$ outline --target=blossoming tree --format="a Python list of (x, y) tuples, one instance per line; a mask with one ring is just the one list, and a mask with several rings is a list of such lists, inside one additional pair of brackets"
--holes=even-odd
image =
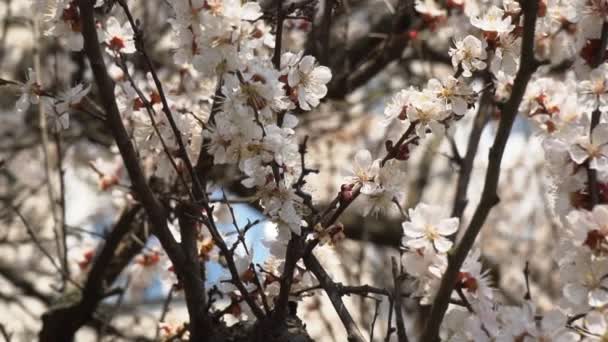
[[(608, 337), (608, 80), (608, 2), (604, 0), (408, 0), (388, 1), (280, 0), (268, 1), (214, 0), (136, 1), (118, 0), (33, 0), (14, 14), (6, 5), (3, 43), (15, 18), (23, 19), (34, 40), (15, 70), (3, 72), (0, 85), (14, 94), (2, 142), (3, 216), (8, 228), (0, 248), (16, 264), (0, 263), (0, 277), (23, 295), (39, 299), (45, 306), (34, 325), (39, 341), (72, 341), (85, 326), (95, 328), (99, 339), (111, 335), (128, 341), (130, 330), (113, 327), (112, 320), (126, 298), (133, 307), (145, 302), (154, 283), (163, 305), (152, 331), (144, 331), (139, 339), (206, 341), (306, 341), (327, 339), (331, 332), (309, 334), (320, 320), (307, 321), (300, 304), (312, 297), (325, 297), (335, 318), (327, 330), (341, 330), (341, 341), (605, 341)], [(345, 285), (334, 272), (331, 261), (347, 264), (336, 251), (346, 238), (359, 240), (362, 252), (369, 243), (388, 245), (389, 283), (375, 279)], [(500, 280), (522, 240), (543, 246), (529, 251), (519, 276), (525, 287), (514, 294), (504, 290)], [(24, 248), (38, 256), (36, 270), (47, 279), (43, 289), (18, 270)], [(377, 303), (366, 324), (344, 301), (354, 295)], [(81, 202), (85, 195), (72, 189), (78, 177), (95, 179), (94, 211)], [(111, 221), (103, 231), (74, 226), (74, 215), (89, 210), (88, 224)], [(182, 299), (188, 316), (175, 322), (165, 318), (177, 297)], [(512, 248), (493, 260), (500, 239), (512, 241)], [(0, 323), (5, 340), (26, 337)], [(26, 145), (16, 143), (34, 127), (36, 140)], [(527, 137), (520, 151), (508, 150), (521, 135)], [(383, 228), (373, 232), (362, 217), (370, 217)], [(387, 326), (380, 335), (378, 315)]]

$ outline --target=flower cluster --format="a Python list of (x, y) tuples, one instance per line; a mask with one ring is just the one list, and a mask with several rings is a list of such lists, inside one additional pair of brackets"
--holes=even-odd
[(28, 72), (26, 83), (20, 86), (21, 90), (21, 95), (16, 104), (16, 108), (17, 112), (24, 112), (28, 110), (32, 104), (41, 106), (52, 122), (56, 130), (68, 129), (70, 121), (70, 112), (79, 110), (80, 103), (90, 90), (90, 85), (85, 87), (83, 84), (79, 84), (56, 95), (54, 95), (44, 90), (43, 86), (37, 81), (36, 73), (30, 68)]

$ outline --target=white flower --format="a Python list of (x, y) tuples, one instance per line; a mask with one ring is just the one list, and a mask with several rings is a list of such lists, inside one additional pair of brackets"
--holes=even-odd
[(409, 247), (414, 249), (429, 248), (434, 248), (441, 253), (445, 253), (452, 247), (453, 243), (447, 237), (453, 234), (458, 230), (459, 222), (459, 218), (444, 218), (442, 207), (433, 206), (424, 204), (420, 204), (414, 209), (410, 209), (409, 212), (410, 221), (402, 224), (404, 236), (404, 244)]
[(410, 104), (410, 99), (415, 90), (412, 88), (408, 89), (403, 89), (393, 96), (389, 103), (386, 107), (384, 111), (384, 117), (385, 115), (384, 123), (387, 125), (391, 123), (395, 118), (399, 118), (401, 120), (405, 120), (407, 117), (407, 109)]
[(579, 27), (581, 36), (587, 39), (599, 39), (601, 35), (602, 25), (606, 20), (608, 15), (608, 2), (605, 0), (591, 0), (585, 1), (576, 2), (581, 5), (584, 4), (581, 9)]
[(18, 100), (16, 104), (16, 110), (20, 113), (25, 112), (29, 108), (30, 104), (38, 104), (40, 100), (41, 85), (37, 83), (36, 78), (36, 73), (32, 68), (28, 68), (27, 82), (21, 86), (21, 95)]
[(284, 227), (289, 228), (294, 234), (301, 235), (301, 223), (302, 219), (298, 209), (301, 205), (302, 199), (295, 194), (295, 189), (285, 186), (281, 181), (280, 185), (275, 186), (274, 179), (261, 194), (261, 203), (264, 208), (264, 213), (270, 216), (274, 222), (278, 224), (279, 228)]
[(590, 250), (600, 251), (602, 247), (606, 247), (606, 235), (608, 235), (608, 206), (604, 205), (596, 205), (591, 212), (584, 210), (574, 210), (568, 214), (567, 218), (569, 225), (569, 233), (571, 233), (572, 242), (579, 246), (587, 246)]
[(521, 38), (513, 36), (512, 34), (500, 34), (498, 37), (497, 46), (492, 59), (490, 68), (494, 74), (498, 74), (499, 70), (514, 76), (517, 71), (519, 60), (519, 56), (521, 49)]
[(412, 297), (420, 297), (420, 301), (422, 305), (431, 304), (439, 288), (442, 276), (447, 266), (447, 258), (446, 254), (437, 254), (433, 248), (406, 252), (403, 257), (406, 272), (414, 279), (414, 284), (415, 289)]
[(500, 8), (496, 6), (492, 6), (486, 13), (482, 18), (476, 17), (471, 18), (471, 24), (476, 27), (482, 30), (487, 32), (502, 33), (507, 33), (512, 31), (515, 26), (511, 24), (511, 16), (505, 16), (505, 12)]
[(447, 313), (441, 327), (440, 336), (442, 341), (455, 342), (489, 342), (491, 340), (483, 329), (482, 323), (477, 315), (470, 313), (465, 308), (454, 308)]
[(63, 1), (53, 1), (47, 2), (50, 6), (47, 14), (44, 18), (49, 27), (44, 34), (47, 35), (51, 35), (60, 38), (65, 44), (67, 48), (73, 51), (78, 51), (82, 50), (84, 41), (81, 31), (81, 21), (80, 14), (77, 3), (73, 1)]
[(524, 342), (546, 341), (565, 342), (574, 342), (579, 340), (580, 336), (566, 327), (567, 318), (561, 311), (554, 309), (545, 314), (539, 324), (534, 321), (530, 322), (527, 332), (528, 336), (524, 337)]
[(608, 123), (601, 123), (594, 128), (591, 137), (591, 142), (588, 136), (579, 136), (576, 141), (577, 142), (569, 147), (569, 154), (573, 161), (580, 165), (588, 161), (590, 169), (601, 170), (605, 170), (608, 166)]
[(427, 90), (423, 92), (417, 92), (412, 95), (412, 103), (407, 110), (407, 116), (410, 122), (416, 123), (416, 133), (420, 138), (424, 138), (428, 127), (434, 134), (442, 135), (445, 131), (445, 127), (442, 122), (451, 114), (446, 109), (444, 104), (440, 102), (438, 97), (435, 96), (432, 92)]
[(520, 307), (508, 306), (503, 306), (499, 308), (499, 320), (502, 324), (500, 332), (496, 340), (498, 342), (511, 342), (516, 340), (519, 336), (523, 336), (527, 333), (527, 329), (531, 322), (535, 322), (534, 306), (531, 303), (527, 302)]
[(63, 104), (65, 106), (71, 108), (79, 104), (86, 95), (87, 95), (91, 88), (91, 85), (86, 86), (86, 88), (84, 84), (79, 84), (61, 93), (58, 97), (58, 102)]
[(484, 40), (480, 40), (473, 36), (469, 35), (462, 40), (455, 41), (455, 48), (450, 48), (449, 54), (452, 58), (452, 65), (457, 68), (460, 64), (463, 69), (463, 76), (468, 77), (472, 76), (472, 72), (478, 70), (482, 70), (486, 68), (486, 64), (483, 60), (487, 58), (486, 48), (487, 44)]
[(107, 49), (109, 53), (115, 52), (128, 54), (136, 52), (134, 41), (134, 32), (129, 22), (126, 22), (121, 26), (118, 20), (114, 17), (110, 17), (106, 22), (106, 26), (104, 34), (104, 41), (107, 45)]
[[(596, 311), (590, 311), (585, 317), (585, 326), (587, 330), (591, 333), (605, 338), (608, 334), (608, 323), (605, 316), (602, 312)], [(600, 338), (596, 340), (602, 341), (602, 339)]]
[(480, 261), (481, 254), (479, 249), (473, 249), (467, 256), (461, 268), (458, 279), (458, 286), (462, 287), (466, 295), (477, 301), (484, 301), (488, 303), (492, 300), (494, 291), (490, 285), (489, 270), (483, 271), (482, 265)]
[(580, 101), (587, 110), (592, 111), (599, 108), (602, 112), (608, 110), (608, 63), (604, 63), (600, 66), (592, 70), (589, 74), (588, 79), (579, 82), (578, 90), (580, 95)]
[(270, 152), (272, 155), (270, 160), (274, 159), (280, 166), (291, 164), (299, 158), (298, 147), (293, 130), (289, 128), (281, 128), (274, 124), (266, 127), (266, 135), (263, 140), (263, 147), (266, 152)]
[(262, 123), (277, 122), (272, 113), (288, 109), (294, 105), (287, 99), (283, 85), (279, 80), (280, 73), (273, 68), (269, 63), (251, 63), (246, 70), (238, 71), (238, 75), (226, 75), (224, 79), (224, 84), (222, 87), (222, 93), (226, 98), (222, 104), (222, 109), (231, 116), (243, 115), (243, 106), (251, 107), (251, 119), (257, 114)]
[(447, 109), (460, 116), (465, 114), (468, 108), (468, 105), (474, 102), (473, 90), (465, 83), (451, 76), (449, 76), (441, 81), (437, 79), (432, 79), (427, 83), (427, 89), (434, 94), (445, 104)]
[[(406, 180), (405, 173), (401, 171), (399, 164), (396, 160), (390, 160), (383, 167), (379, 168), (378, 173), (371, 184), (364, 184), (361, 189), (361, 193), (364, 200), (363, 215), (365, 216), (371, 213), (387, 212), (390, 208), (395, 207), (395, 202), (400, 203), (404, 200), (405, 194), (402, 189)], [(377, 160), (372, 165), (371, 169), (374, 170), (376, 165), (381, 161)]]
[(331, 79), (332, 75), (330, 69), (324, 66), (317, 66), (314, 57), (310, 56), (304, 56), (297, 65), (290, 69), (288, 73), (288, 85), (296, 92), (299, 106), (304, 110), (309, 110), (317, 106), (322, 98), (327, 94), (327, 89), (326, 85)]
[(374, 181), (378, 174), (380, 161), (378, 160), (373, 160), (370, 152), (366, 149), (357, 151), (354, 158), (353, 168), (351, 172), (352, 175), (348, 177), (346, 181), (351, 184), (362, 184), (361, 192), (365, 194), (371, 194), (377, 189), (377, 185)]
[(90, 85), (85, 88), (84, 84), (79, 84), (74, 87), (67, 90), (61, 93), (57, 96), (57, 101), (53, 103), (50, 99), (48, 101), (44, 100), (43, 104), (48, 111), (55, 114), (55, 126), (56, 130), (69, 128), (69, 114), (71, 110), (76, 109), (82, 100), (88, 93), (92, 89)]
[(563, 288), (563, 296), (570, 302), (577, 305), (589, 305), (593, 307), (599, 307), (608, 304), (608, 291), (605, 290), (608, 286), (608, 280), (606, 276), (608, 273), (608, 260), (594, 257), (590, 250), (578, 250), (573, 255), (566, 258), (560, 262), (560, 274), (561, 280), (565, 285)]

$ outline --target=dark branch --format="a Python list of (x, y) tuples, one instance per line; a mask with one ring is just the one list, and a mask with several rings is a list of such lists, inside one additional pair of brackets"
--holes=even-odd
[(513, 86), (512, 93), (502, 112), (500, 122), (493, 145), (489, 153), (489, 163), (481, 199), (463, 238), (453, 252), (449, 256), (448, 267), (444, 275), (423, 334), (421, 340), (430, 342), (437, 341), (440, 326), (449, 304), (451, 295), (461, 266), (474, 243), (491, 209), (500, 201), (496, 191), (500, 175), (502, 158), (508, 138), (529, 81), (540, 64), (534, 57), (535, 26), (539, 4), (539, 0), (529, 1), (520, 1), (524, 18), (523, 34), (520, 66)]

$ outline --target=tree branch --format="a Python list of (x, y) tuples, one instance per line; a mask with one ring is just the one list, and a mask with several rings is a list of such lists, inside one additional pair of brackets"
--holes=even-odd
[(342, 300), (342, 295), (337, 285), (330, 277), (313, 254), (312, 253), (304, 257), (304, 262), (308, 270), (310, 270), (315, 276), (327, 294), (346, 330), (349, 342), (364, 342), (365, 340), (360, 331)]
[(207, 307), (206, 303), (204, 282), (205, 272), (204, 263), (200, 262), (197, 246), (197, 215), (196, 208), (183, 204), (177, 208), (177, 213), (181, 234), (181, 245), (184, 251), (185, 257), (185, 262), (183, 269), (181, 282), (183, 286), (186, 297), (186, 302), (190, 320), (188, 327), (193, 341), (209, 341), (212, 330), (210, 318), (206, 311)]
[[(490, 113), (493, 94), (490, 87), (485, 87), (479, 103), (479, 107), (473, 123), (473, 127), (469, 136), (466, 153), (459, 168), (458, 178), (452, 213), (451, 217), (456, 217), (461, 218), (468, 202), (467, 195), (467, 191), (474, 163), (482, 132), (490, 117)], [(487, 71), (484, 78), (485, 82), (491, 82), (491, 73)]]
[[(77, 330), (92, 318), (98, 304), (104, 297), (104, 291), (107, 285), (112, 284), (119, 273), (113, 273), (108, 277), (109, 271), (111, 268), (115, 253), (124, 237), (131, 231), (132, 224), (140, 208), (138, 205), (124, 211), (120, 218), (107, 238), (100, 252), (96, 258), (90, 271), (79, 301), (70, 306), (53, 309), (43, 315), (43, 325), (39, 335), (40, 341), (70, 341)], [(130, 259), (129, 258), (120, 269), (124, 268)]]
[(520, 104), (523, 98), (529, 80), (540, 64), (534, 56), (535, 27), (539, 5), (539, 1), (520, 0), (524, 19), (523, 34), (520, 66), (514, 82), (512, 93), (502, 112), (501, 118), (494, 142), (489, 154), (489, 163), (481, 199), (467, 230), (457, 247), (449, 256), (448, 267), (444, 275), (421, 339), (421, 341), (437, 341), (440, 326), (449, 304), (452, 291), (455, 285), (460, 268), (480, 231), (491, 209), (500, 201), (496, 192), (499, 180), (501, 163), (507, 141)]

